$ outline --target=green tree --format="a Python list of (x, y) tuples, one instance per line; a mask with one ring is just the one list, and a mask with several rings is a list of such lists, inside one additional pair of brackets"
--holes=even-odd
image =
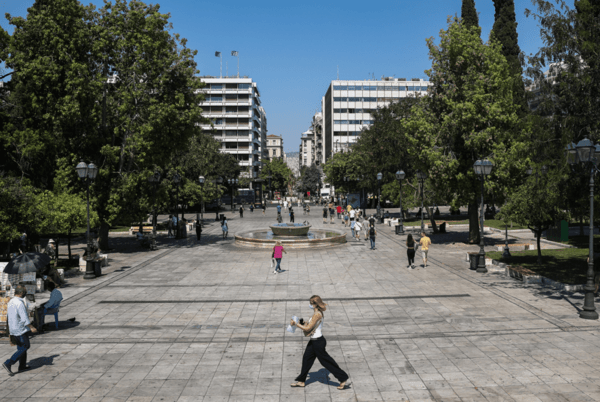
[(0, 204), (0, 242), (9, 243), (20, 236), (23, 231), (34, 227), (34, 209), (36, 197), (35, 188), (30, 184), (28, 180), (5, 175), (0, 173), (0, 198), (2, 201)]
[(513, 101), (511, 76), (506, 59), (502, 54), (500, 44), (494, 40), (484, 44), (480, 40), (477, 29), (466, 27), (456, 21), (449, 21), (448, 30), (441, 32), (439, 46), (431, 38), (427, 40), (433, 67), (427, 71), (432, 84), (428, 97), (424, 98), (425, 107), (413, 107), (412, 117), (405, 122), (408, 131), (412, 133), (409, 138), (412, 143), (409, 149), (415, 149), (415, 168), (428, 173), (430, 185), (440, 199), (451, 200), (452, 206), (469, 205), (470, 242), (479, 242), (478, 208), (480, 181), (474, 172), (473, 165), (476, 160), (489, 157), (495, 164), (491, 179), (486, 181), (486, 191), (497, 195), (506, 193), (505, 189), (514, 183), (513, 172), (521, 162), (516, 157), (525, 145), (517, 114), (518, 107)]
[(263, 181), (265, 190), (269, 192), (269, 180), (268, 176), (271, 175), (271, 190), (284, 192), (287, 189), (290, 179), (293, 175), (292, 171), (282, 159), (276, 158), (271, 161), (263, 160), (263, 165), (260, 176)]
[(461, 10), (461, 19), (464, 25), (470, 27), (479, 27), (478, 15), (475, 6), (474, 0), (463, 0)]
[(299, 182), (297, 186), (299, 192), (305, 194), (310, 191), (311, 195), (315, 195), (318, 194), (318, 188), (322, 186), (322, 182), (321, 179), (322, 173), (318, 166), (312, 163), (312, 165), (303, 169)]
[(495, 12), (495, 20), (491, 34), (502, 46), (502, 53), (505, 57), (508, 63), (511, 72), (513, 83), (513, 94), (514, 102), (518, 104), (521, 108), (520, 113), (524, 114), (529, 110), (526, 101), (522, 67), (520, 56), (521, 51), (518, 42), (517, 24), (514, 4), (514, 0), (494, 0)]

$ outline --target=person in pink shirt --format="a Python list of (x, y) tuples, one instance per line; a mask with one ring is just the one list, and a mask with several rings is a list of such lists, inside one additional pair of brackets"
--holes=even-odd
[(280, 267), (280, 263), (282, 258), (282, 252), (287, 253), (282, 246), (280, 241), (277, 241), (276, 244), (273, 249), (273, 257), (276, 260), (277, 264), (274, 271), (274, 275), (281, 271)]

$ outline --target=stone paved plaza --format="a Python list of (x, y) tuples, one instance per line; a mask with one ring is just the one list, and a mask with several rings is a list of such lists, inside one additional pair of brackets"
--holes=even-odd
[[(600, 401), (600, 323), (577, 318), (583, 295), (563, 293), (523, 283), (493, 273), (479, 274), (468, 269), (464, 252), (478, 249), (459, 242), (466, 234), (453, 232), (433, 237), (428, 268), (422, 268), (417, 254), (417, 269), (407, 270), (404, 236), (396, 236), (388, 226), (378, 225), (377, 250), (371, 251), (363, 239), (333, 248), (289, 250), (282, 262), (283, 273), (274, 275), (270, 263), (270, 250), (237, 247), (231, 235), (275, 222), (275, 208), (268, 208), (266, 217), (259, 211), (245, 213), (244, 219), (230, 213), (230, 239), (222, 241), (220, 226), (213, 221), (205, 228), (202, 244), (189, 247), (184, 240), (153, 252), (132, 253), (130, 259), (121, 257), (119, 269), (96, 280), (75, 282), (64, 290), (60, 329), (33, 337), (29, 357), (33, 370), (10, 377), (0, 371), (0, 401), (310, 401)], [(284, 331), (291, 316), (311, 317), (308, 300), (315, 293), (328, 303), (323, 329), (328, 351), (351, 377), (350, 388), (339, 392), (336, 380), (316, 361), (304, 389), (289, 387), (299, 372), (306, 339), (297, 331), (294, 335)], [(3, 361), (16, 350), (3, 337), (0, 348)], [(318, 207), (308, 219), (315, 227), (323, 228)], [(325, 226), (348, 232), (337, 218), (335, 224)], [(308, 218), (296, 210), (298, 222)]]

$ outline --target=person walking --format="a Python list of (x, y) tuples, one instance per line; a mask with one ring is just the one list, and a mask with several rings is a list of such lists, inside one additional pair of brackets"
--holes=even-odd
[(375, 250), (375, 242), (377, 234), (374, 226), (370, 226), (369, 230), (369, 234), (371, 246), (371, 250)]
[(353, 237), (355, 237), (355, 227), (356, 221), (352, 220), (351, 219), (350, 225), (352, 236)]
[(242, 204), (239, 209), (240, 218), (243, 218), (243, 215), (244, 209)]
[(334, 221), (335, 215), (335, 211), (333, 202), (330, 202), (329, 205), (329, 211), (330, 219), (330, 223), (335, 223)]
[(323, 223), (326, 224), (327, 222), (328, 209), (326, 205), (324, 208), (323, 206)]
[(263, 216), (265, 216), (266, 208), (266, 204), (264, 201), (262, 204), (262, 212)]
[(290, 206), (290, 210), (289, 214), (290, 218), (290, 222), (292, 223), (296, 222), (294, 220), (294, 212), (292, 208)]
[(7, 360), (2, 364), (3, 368), (7, 371), (10, 376), (15, 375), (10, 368), (19, 361), (18, 371), (21, 372), (31, 369), (27, 364), (27, 351), (30, 347), (29, 332), (36, 333), (37, 329), (31, 324), (25, 304), (24, 298), (27, 293), (25, 286), (20, 284), (15, 287), (15, 296), (9, 302), (7, 306), (7, 321), (9, 329), (11, 346), (17, 346), (17, 351)]
[(201, 240), (202, 229), (202, 225), (200, 221), (198, 221), (196, 225), (196, 229), (197, 241), (200, 242)]
[(337, 213), (337, 218), (340, 219), (341, 219), (341, 215), (342, 209), (341, 205), (339, 205), (336, 207)]
[(354, 226), (356, 241), (360, 241), (360, 233), (363, 227), (363, 225), (358, 218), (355, 222), (355, 228)]
[(310, 214), (310, 204), (307, 204), (306, 207), (306, 212), (309, 217)]
[(277, 241), (275, 246), (273, 247), (273, 251), (272, 255), (273, 257), (276, 261), (276, 266), (274, 271), (274, 275), (275, 274), (282, 272), (280, 268), (280, 264), (282, 259), (282, 253), (287, 253), (283, 247), (280, 241)]
[(228, 224), (227, 219), (224, 219), (222, 222), (221, 227), (222, 225), (223, 239), (227, 239), (228, 233)]
[(408, 265), (407, 269), (414, 269), (415, 248), (416, 244), (413, 238), (412, 234), (408, 234), (406, 242), (407, 250)]
[(421, 232), (421, 237), (419, 242), (421, 247), (423, 263), (423, 264), (424, 269), (427, 265), (427, 260), (429, 247), (432, 243), (430, 238), (426, 236), (426, 235), (425, 231)]
[(251, 213), (253, 213), (254, 207), (254, 202), (252, 202), (249, 207)]
[(344, 215), (343, 218), (344, 226), (347, 227), (348, 227), (349, 221), (349, 214), (346, 210), (343, 214)]
[(310, 308), (314, 310), (313, 317), (305, 324), (297, 323), (292, 319), (289, 325), (296, 326), (302, 330), (305, 336), (310, 338), (305, 350), (303, 357), (301, 372), (296, 378), (294, 383), (290, 387), (305, 387), (306, 378), (316, 358), (318, 359), (322, 366), (330, 372), (339, 382), (337, 389), (342, 390), (346, 388), (350, 383), (348, 374), (340, 368), (336, 361), (330, 356), (326, 350), (327, 343), (325, 338), (322, 333), (324, 317), (324, 311), (326, 311), (326, 305), (318, 295), (313, 295), (309, 300)]
[(173, 216), (169, 214), (169, 218), (167, 222), (167, 229), (168, 231), (167, 238), (172, 238), (173, 236), (173, 219), (172, 221)]

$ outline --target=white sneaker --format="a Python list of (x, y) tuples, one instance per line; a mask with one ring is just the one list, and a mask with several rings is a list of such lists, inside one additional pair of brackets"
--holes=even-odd
[(273, 273), (276, 274), (277, 274), (277, 270), (274, 270)]

